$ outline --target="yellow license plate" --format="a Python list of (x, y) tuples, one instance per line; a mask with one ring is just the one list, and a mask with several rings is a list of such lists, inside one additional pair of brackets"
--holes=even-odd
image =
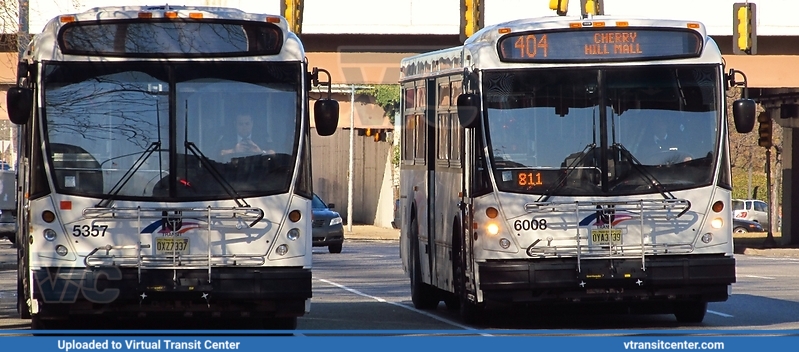
[(189, 238), (156, 238), (156, 255), (189, 254)]
[(622, 233), (621, 229), (593, 229), (591, 232), (592, 243), (595, 245), (608, 245), (612, 243), (615, 244), (622, 244)]

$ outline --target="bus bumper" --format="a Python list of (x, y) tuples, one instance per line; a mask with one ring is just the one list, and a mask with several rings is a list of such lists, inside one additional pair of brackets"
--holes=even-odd
[(97, 315), (106, 313), (116, 316), (168, 316), (207, 315), (213, 317), (280, 317), (298, 317), (305, 314), (307, 300), (311, 299), (311, 270), (301, 268), (212, 268), (209, 281), (209, 271), (204, 269), (164, 270), (142, 269), (140, 275), (136, 268), (101, 267), (92, 269), (80, 268), (44, 268), (34, 271), (34, 296), (38, 301), (39, 315), (57, 317), (85, 314)]
[(642, 259), (593, 259), (581, 261), (579, 271), (577, 258), (491, 261), (479, 264), (480, 286), (485, 300), (510, 303), (529, 302), (585, 302), (598, 301), (621, 302), (646, 301), (726, 301), (729, 294), (728, 286), (735, 282), (735, 261), (733, 257), (718, 255), (696, 255), (676, 256), (646, 256), (646, 270), (642, 270)]

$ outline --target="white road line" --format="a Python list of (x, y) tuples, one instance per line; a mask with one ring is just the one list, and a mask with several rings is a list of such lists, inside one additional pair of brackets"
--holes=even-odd
[[(375, 300), (382, 303), (387, 303), (399, 307), (407, 309), (445, 323), (466, 330), (476, 331), (477, 329), (472, 328), (458, 323), (415, 308), (396, 302), (390, 302), (382, 298), (369, 295), (359, 291), (325, 279), (316, 278), (317, 280), (337, 287), (355, 294)], [(493, 335), (481, 333), (480, 336), (491, 336)]]
[(707, 310), (707, 313), (715, 314), (716, 315), (727, 318), (731, 318), (734, 316), (727, 314), (711, 310)]
[(739, 275), (743, 277), (755, 278), (771, 280), (775, 280), (777, 278), (771, 277), (762, 276), (750, 275)]

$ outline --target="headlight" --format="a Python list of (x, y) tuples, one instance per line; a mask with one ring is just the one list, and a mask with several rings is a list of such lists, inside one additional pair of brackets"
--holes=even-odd
[(43, 231), (43, 235), (46, 240), (49, 241), (53, 241), (56, 239), (57, 235), (55, 231), (51, 229), (48, 228)]
[(331, 226), (339, 224), (342, 224), (343, 221), (341, 217), (340, 216), (332, 219), (331, 218), (330, 225)]
[(282, 256), (286, 254), (288, 251), (288, 246), (285, 244), (281, 244), (276, 248), (276, 252), (277, 254)]
[(287, 238), (292, 241), (295, 241), (300, 236), (300, 232), (299, 229), (294, 228), (290, 230), (289, 230), (287, 234)]

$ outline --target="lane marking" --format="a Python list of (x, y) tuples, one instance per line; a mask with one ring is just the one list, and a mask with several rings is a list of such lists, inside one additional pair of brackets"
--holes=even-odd
[(739, 275), (743, 277), (755, 278), (771, 280), (775, 280), (777, 278), (771, 277), (762, 276), (752, 275)]
[[(360, 296), (369, 298), (381, 303), (386, 303), (412, 311), (429, 317), (447, 324), (471, 331), (477, 331), (477, 329), (437, 316), (428, 312), (417, 309), (407, 305), (395, 302), (391, 302), (379, 297), (373, 296), (326, 279), (315, 278), (318, 280)], [(481, 336), (493, 336), (490, 334), (480, 333)]]
[(716, 315), (727, 318), (731, 318), (735, 316), (731, 315), (715, 311), (711, 310), (707, 310), (707, 313), (715, 314)]

